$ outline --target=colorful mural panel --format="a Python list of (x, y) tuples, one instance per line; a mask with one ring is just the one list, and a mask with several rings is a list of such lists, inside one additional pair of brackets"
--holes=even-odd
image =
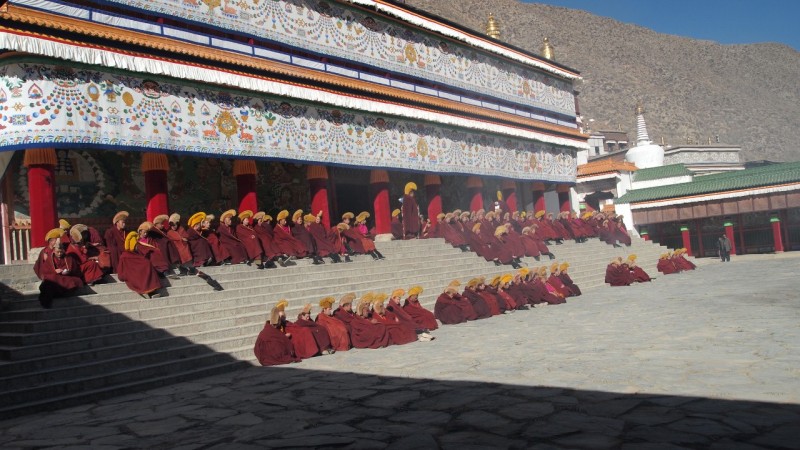
[(470, 174), (551, 181), (574, 181), (576, 168), (573, 150), (549, 144), (475, 132), (385, 116), (380, 116), (234, 91), (214, 90), (211, 86), (164, 78), (143, 78), (126, 72), (73, 66), (33, 63), (7, 63), (0, 71), (0, 150), (23, 149), (32, 145), (62, 147), (76, 146), (114, 150), (158, 150), (183, 154), (213, 155), (234, 158), (268, 158), (306, 163), (311, 162), (359, 167), (377, 167), (425, 172)]
[(363, 11), (336, 3), (316, 0), (214, 1), (180, 0), (111, 0), (111, 2), (175, 17), (278, 42), (312, 52), (355, 61), (362, 64), (429, 80), (522, 104), (572, 116), (576, 115), (572, 83), (536, 70), (529, 69), (480, 52), (470, 47), (383, 18)]

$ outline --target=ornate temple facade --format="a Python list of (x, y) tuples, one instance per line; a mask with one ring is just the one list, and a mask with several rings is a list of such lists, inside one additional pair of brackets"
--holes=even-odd
[[(119, 0), (89, 1), (9, 0), (2, 5), (0, 29), (0, 142), (5, 262), (21, 258), (9, 254), (14, 222), (30, 219), (32, 246), (42, 245), (42, 235), (62, 217), (105, 227), (108, 218), (122, 208), (143, 221), (168, 212), (220, 211), (230, 208), (272, 211), (290, 207), (324, 210), (326, 219), (350, 209), (372, 210), (377, 232), (388, 232), (390, 213), (405, 182), (414, 180), (425, 187), (421, 204), (432, 219), (438, 211), (478, 205), (501, 189), (514, 205), (554, 210), (571, 208), (568, 192), (576, 179), (576, 152), (588, 149), (587, 136), (579, 132), (574, 85), (580, 73), (549, 58), (536, 55), (405, 5), (385, 0), (282, 0), (235, 2), (215, 0)], [(560, 193), (558, 204), (545, 204), (545, 191)]]

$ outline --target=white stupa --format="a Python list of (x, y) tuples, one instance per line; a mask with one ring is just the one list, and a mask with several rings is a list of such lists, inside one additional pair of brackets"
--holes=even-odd
[(625, 157), (626, 161), (634, 163), (640, 169), (663, 166), (664, 160), (664, 149), (660, 146), (652, 143), (649, 138), (646, 127), (644, 117), (644, 109), (642, 105), (638, 104), (636, 109), (637, 119), (637, 142), (636, 146), (628, 150)]

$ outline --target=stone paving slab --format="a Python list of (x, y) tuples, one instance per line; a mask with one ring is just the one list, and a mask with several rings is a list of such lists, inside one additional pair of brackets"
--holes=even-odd
[(543, 307), (435, 330), (436, 341), (376, 350), (352, 350), (280, 367), (253, 368), (53, 412), (0, 421), (0, 448), (381, 448), (404, 449), (439, 448), (610, 448), (643, 449), (715, 448), (724, 449), (800, 449), (800, 294), (797, 281), (800, 254), (777, 257), (736, 257), (732, 263), (709, 263), (693, 272), (659, 277), (651, 284), (594, 290), (564, 305)]

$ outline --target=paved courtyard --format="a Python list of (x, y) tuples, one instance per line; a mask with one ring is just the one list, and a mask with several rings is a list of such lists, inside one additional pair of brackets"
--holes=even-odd
[(0, 447), (166, 448), (170, 449), (308, 447), (420, 449), (425, 448), (603, 448), (648, 449), (705, 448), (725, 449), (800, 448), (800, 254), (735, 257), (732, 263), (709, 262), (694, 272), (658, 277), (653, 283), (623, 288), (595, 289), (565, 305), (545, 307), (437, 330), (435, 341), (377, 350), (352, 350), (276, 368), (254, 368), (63, 410), (0, 422)]

